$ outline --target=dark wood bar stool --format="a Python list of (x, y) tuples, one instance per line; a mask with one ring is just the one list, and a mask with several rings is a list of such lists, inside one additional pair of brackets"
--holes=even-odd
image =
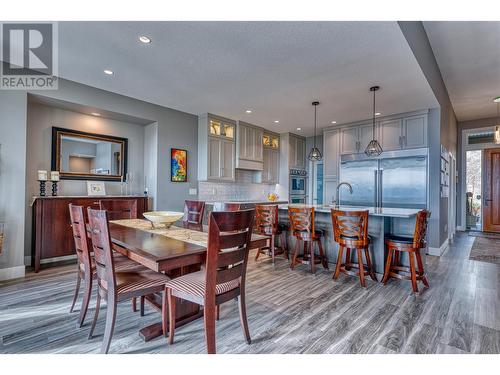
[[(413, 292), (418, 294), (418, 288), (417, 281), (422, 281), (425, 287), (430, 287), (424, 269), (420, 250), (427, 247), (426, 238), (426, 234), (430, 212), (426, 210), (422, 210), (417, 213), (414, 233), (414, 237), (406, 237), (390, 235), (386, 237), (385, 242), (388, 249), (388, 253), (385, 267), (384, 276), (382, 281), (385, 285), (390, 277), (411, 280)], [(400, 252), (408, 252), (409, 260), (409, 267), (400, 266)], [(415, 262), (418, 264), (418, 273), (416, 269)]]
[[(299, 207), (289, 206), (288, 210), (291, 229), (292, 233), (296, 240), (294, 253), (290, 268), (291, 266), (292, 271), (297, 264), (309, 264), (312, 273), (315, 274), (315, 265), (321, 263), (324, 268), (328, 270), (328, 264), (326, 255), (323, 250), (322, 242), (323, 232), (315, 229), (315, 223), (314, 219), (315, 215), (314, 207)], [(314, 244), (318, 244), (319, 255), (315, 254)], [(304, 251), (302, 255), (299, 254), (301, 245), (302, 242)]]
[(183, 223), (186, 224), (198, 224), (198, 225), (202, 224), (205, 207), (205, 201), (199, 201), (185, 200), (184, 211)]
[[(180, 300), (186, 300), (203, 306), (206, 344), (208, 354), (216, 354), (216, 346), (215, 332), (216, 324), (216, 307), (221, 304), (237, 298), (239, 303), (240, 320), (247, 343), (251, 343), (247, 320), (245, 297), (245, 279), (255, 211), (254, 209), (234, 212), (212, 212), (209, 219), (208, 241), (206, 261), (206, 267), (200, 271), (192, 273), (173, 279), (165, 285), (165, 292), (167, 296), (163, 301), (163, 310), (168, 306), (169, 314), (168, 329), (169, 335), (169, 345), (174, 343), (176, 307)], [(167, 328), (165, 320), (163, 330), (166, 334)]]
[(108, 216), (109, 220), (137, 219), (137, 200), (127, 200), (121, 199), (119, 200), (103, 200), (99, 201), (99, 205), (101, 210), (105, 210), (108, 212)]
[[(369, 250), (370, 240), (368, 234), (368, 210), (358, 211), (344, 211), (332, 209), (331, 213), (334, 233), (334, 240), (338, 243), (339, 247), (336, 268), (332, 279), (337, 280), (341, 272), (353, 276), (359, 276), (361, 286), (365, 287), (365, 276), (369, 276), (375, 281), (377, 281), (371, 261)], [(358, 264), (351, 263), (351, 250), (355, 250), (357, 253)], [(366, 260), (366, 266), (363, 262), (363, 252)], [(344, 249), (345, 251), (345, 262), (343, 261)]]
[[(270, 236), (270, 246), (259, 248), (256, 254), (255, 261), (257, 261), (260, 254), (266, 254), (271, 256), (273, 266), (274, 264), (276, 255), (284, 254), (285, 257), (288, 261), (289, 256), (287, 247), (285, 229), (286, 229), (284, 225), (279, 223), (278, 205), (256, 205), (256, 224), (257, 232), (266, 236)], [(279, 243), (279, 247), (275, 247), (275, 239), (278, 235)]]
[(215, 202), (213, 205), (213, 211), (216, 212), (231, 212), (238, 211), (241, 209), (241, 205), (238, 203), (229, 203), (219, 202)]

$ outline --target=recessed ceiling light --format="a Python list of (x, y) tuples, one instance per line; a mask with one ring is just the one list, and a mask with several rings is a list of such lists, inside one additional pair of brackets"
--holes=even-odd
[(249, 114), (252, 113), (252, 110), (246, 110), (245, 112)]
[(495, 98), (494, 97), (493, 102), (497, 103), (500, 103), (500, 96), (499, 96)]
[(279, 120), (274, 120), (274, 123), (279, 123)]
[(303, 128), (297, 127), (297, 131), (301, 131), (302, 129)]
[(376, 112), (375, 115), (376, 116), (378, 116), (382, 114), (380, 112)]
[(96, 116), (101, 116), (101, 114), (96, 112), (92, 112), (91, 115)]
[(114, 73), (112, 70), (106, 69), (105, 68), (104, 73), (108, 75), (113, 75)]
[(336, 124), (338, 122), (336, 121), (331, 121), (332, 124)]
[(152, 42), (152, 40), (148, 37), (143, 35), (139, 37), (139, 41), (145, 44), (148, 44)]

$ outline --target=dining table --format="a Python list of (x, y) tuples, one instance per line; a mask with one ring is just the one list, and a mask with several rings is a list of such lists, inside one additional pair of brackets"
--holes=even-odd
[[(208, 238), (208, 226), (178, 222), (168, 228), (164, 226), (156, 227), (148, 220), (139, 219), (111, 220), (109, 226), (111, 240), (115, 251), (144, 266), (156, 272), (163, 273), (172, 278), (178, 277), (189, 273), (199, 271), (205, 262)], [(203, 316), (203, 312), (199, 305), (183, 300), (177, 304), (176, 313), (176, 326), (182, 326)], [(148, 341), (163, 334), (161, 319), (156, 323), (143, 328), (138, 332), (143, 341)], [(267, 246), (270, 237), (252, 233), (250, 250)], [(145, 300), (154, 308), (161, 311), (161, 296), (154, 294), (146, 296)]]

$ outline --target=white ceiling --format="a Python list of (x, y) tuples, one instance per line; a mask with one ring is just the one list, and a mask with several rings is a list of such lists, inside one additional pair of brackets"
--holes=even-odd
[(463, 121), (496, 116), (496, 104), (491, 101), (495, 97), (500, 96), (500, 22), (424, 22), (425, 28), (455, 111), (458, 120)]
[[(318, 108), (318, 122), (320, 127), (329, 126), (332, 120), (343, 123), (371, 118), (372, 98), (368, 88), (376, 83), (380, 85), (377, 110), (386, 115), (437, 106), (436, 100), (396, 22), (60, 22), (59, 27), (59, 72), (61, 77), (96, 87), (194, 114), (209, 112), (235, 119), (240, 119), (279, 132), (294, 131), (301, 126), (303, 135), (312, 135), (313, 109), (310, 102), (317, 99), (322, 103)], [(154, 41), (148, 46), (137, 41), (138, 35), (147, 35)], [(116, 72), (112, 77), (102, 74), (105, 68)], [(246, 114), (245, 109), (251, 109), (253, 114)]]

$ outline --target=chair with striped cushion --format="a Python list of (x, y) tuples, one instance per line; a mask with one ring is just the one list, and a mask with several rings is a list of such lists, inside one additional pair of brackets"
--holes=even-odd
[[(96, 273), (98, 284), (98, 291), (97, 295), (96, 308), (89, 336), (91, 339), (96, 324), (100, 308), (100, 302), (103, 297), (107, 302), (107, 311), (105, 332), (101, 349), (102, 354), (108, 352), (115, 325), (117, 304), (119, 302), (136, 297), (142, 297), (150, 294), (163, 292), (165, 283), (170, 280), (166, 275), (152, 271), (144, 267), (121, 271), (116, 270), (111, 241), (109, 232), (107, 212), (102, 210), (94, 210), (88, 207), (88, 213), (89, 223), (95, 262)], [(167, 320), (164, 314), (162, 319)]]
[[(93, 280), (95, 277), (95, 262), (90, 250), (91, 248), (90, 239), (87, 232), (86, 223), (83, 207), (71, 204), (69, 204), (70, 217), (71, 225), (77, 257), (77, 278), (75, 291), (70, 310), (70, 312), (73, 312), (79, 292), (82, 280), (85, 288), (79, 315), (78, 322), (79, 328), (83, 325), (91, 296)], [(132, 269), (141, 267), (139, 264), (115, 252), (113, 254), (116, 270)], [(143, 314), (144, 308), (143, 301), (141, 301), (141, 313)]]
[[(208, 244), (205, 268), (200, 271), (182, 276), (169, 281), (165, 286), (168, 299), (169, 317), (169, 344), (173, 344), (174, 338), (176, 307), (177, 299), (183, 299), (203, 306), (207, 352), (213, 355), (216, 351), (215, 334), (216, 306), (238, 297), (240, 314), (240, 320), (247, 343), (251, 342), (246, 315), (245, 292), (245, 278), (255, 210), (247, 210), (231, 212), (212, 212), (209, 219)], [(164, 293), (163, 309), (167, 309), (167, 301)], [(163, 330), (167, 332), (165, 320)]]
[(184, 211), (183, 224), (202, 224), (205, 207), (205, 202), (199, 201), (185, 200)]

